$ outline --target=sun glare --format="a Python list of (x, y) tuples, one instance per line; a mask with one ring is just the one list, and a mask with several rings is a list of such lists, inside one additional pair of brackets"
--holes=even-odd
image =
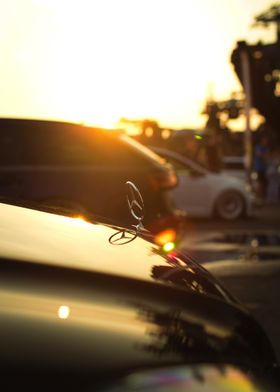
[(17, 116), (48, 117), (72, 120), (110, 128), (122, 117), (131, 118), (149, 118), (158, 120), (167, 127), (186, 124), (201, 124), (201, 109), (207, 93), (207, 86), (211, 80), (218, 95), (226, 95), (231, 90), (240, 88), (229, 64), (229, 55), (234, 46), (237, 29), (236, 20), (238, 7), (235, 2), (227, 2), (198, 0), (194, 2), (183, 0), (134, 0), (82, 0), (78, 1), (64, 0), (27, 0), (5, 6), (13, 22), (8, 25), (1, 16), (6, 32), (6, 42), (1, 41), (2, 53), (2, 74), (6, 75), (1, 88), (3, 97), (2, 114), (11, 113)]

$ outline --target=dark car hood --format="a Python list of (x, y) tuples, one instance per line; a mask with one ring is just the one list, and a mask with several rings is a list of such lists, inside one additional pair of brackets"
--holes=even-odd
[(213, 362), (238, 364), (248, 368), (271, 367), (275, 360), (269, 341), (260, 326), (242, 309), (228, 300), (212, 276), (189, 258), (176, 252), (164, 257), (156, 246), (140, 238), (122, 246), (109, 244), (108, 238), (117, 230), (101, 225), (89, 224), (80, 219), (73, 219), (7, 205), (0, 205), (1, 216), (0, 229), (0, 249), (1, 253), (0, 272), (0, 363), (2, 371), (9, 370), (28, 378), (32, 373), (41, 372), (46, 383), (52, 379), (47, 375), (57, 372), (60, 381), (66, 379), (79, 385), (86, 380), (90, 383), (136, 368), (155, 366), (166, 364)]
[[(235, 301), (205, 269), (195, 262), (184, 252), (175, 251), (167, 255), (157, 246), (139, 237), (130, 242), (125, 241), (109, 241), (119, 230), (99, 223), (91, 224), (80, 218), (72, 218), (5, 204), (0, 204), (1, 219), (0, 224), (0, 257), (37, 263), (122, 276), (128, 278), (162, 282), (176, 285), (201, 294), (213, 295), (223, 300), (230, 301)], [(123, 242), (128, 242), (124, 245), (118, 245)]]
[(1, 369), (28, 371), (64, 374), (71, 373), (74, 378), (82, 374), (92, 382), (98, 378), (109, 378), (134, 369), (182, 363), (231, 363), (250, 369), (258, 370), (271, 367), (275, 359), (269, 343), (264, 333), (254, 319), (236, 307), (216, 299), (165, 285), (104, 274), (20, 262), (3, 260), (1, 264), (0, 291), (1, 300), (0, 305), (0, 361)]

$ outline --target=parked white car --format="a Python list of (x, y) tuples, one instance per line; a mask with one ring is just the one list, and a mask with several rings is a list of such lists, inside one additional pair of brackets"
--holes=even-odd
[[(223, 166), (224, 164), (223, 173), (224, 173), (231, 176), (237, 177), (245, 181), (247, 181), (248, 173), (247, 175), (245, 163), (245, 158), (241, 156), (224, 156), (223, 159)], [(256, 171), (252, 171), (250, 175), (250, 181), (252, 189), (255, 195), (259, 195), (259, 184)]]
[(223, 163), (224, 167), (223, 172), (230, 175), (246, 180), (246, 173), (245, 160), (243, 156), (224, 156), (223, 159)]
[(171, 191), (177, 208), (184, 210), (189, 217), (210, 217), (215, 215), (227, 220), (233, 220), (245, 215), (250, 215), (253, 209), (254, 203), (254, 196), (248, 184), (239, 178), (223, 173), (213, 173), (184, 156), (173, 151), (157, 147), (151, 147), (155, 152), (172, 164), (176, 171), (178, 176), (179, 182), (178, 186)]

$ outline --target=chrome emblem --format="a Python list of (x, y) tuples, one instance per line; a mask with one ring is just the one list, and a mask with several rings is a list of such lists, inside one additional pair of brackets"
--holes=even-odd
[(124, 245), (128, 243), (133, 241), (137, 236), (137, 232), (135, 231), (120, 230), (113, 234), (109, 239), (110, 244), (115, 245)]
[(144, 202), (140, 192), (136, 185), (130, 181), (126, 181), (127, 193), (127, 197), (126, 195), (129, 210), (132, 216), (137, 222), (137, 224), (131, 226), (135, 229), (129, 230), (131, 229), (122, 229), (113, 234), (109, 239), (109, 242), (113, 245), (123, 245), (128, 243), (134, 240), (138, 235), (139, 231), (148, 231), (144, 227), (142, 222), (144, 218)]
[(128, 190), (127, 193), (127, 200), (129, 209), (132, 216), (138, 221), (138, 225), (132, 225), (137, 229), (135, 230), (139, 230), (143, 228), (142, 220), (144, 219), (144, 203), (143, 199), (139, 190), (135, 185), (135, 184), (127, 180), (126, 185)]

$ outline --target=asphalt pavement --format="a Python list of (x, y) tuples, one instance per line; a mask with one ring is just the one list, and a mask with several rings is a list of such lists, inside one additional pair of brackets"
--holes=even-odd
[(207, 219), (201, 218), (191, 219), (187, 219), (186, 226), (186, 231), (189, 228), (197, 228), (200, 230), (230, 229), (248, 229), (261, 228), (270, 230), (271, 229), (276, 228), (280, 230), (280, 202), (276, 204), (264, 204), (255, 208), (251, 215), (248, 217), (243, 217), (240, 219), (233, 221), (227, 221), (220, 219)]
[(185, 235), (181, 246), (216, 277), (249, 311), (262, 325), (272, 343), (280, 364), (280, 230), (280, 202), (276, 205), (264, 205), (255, 210), (253, 217), (241, 219), (235, 222), (228, 222), (212, 219), (194, 219), (187, 222)]
[(276, 203), (278, 204), (266, 204), (260, 207), (256, 208), (256, 210), (254, 211), (252, 219), (264, 225), (269, 224), (267, 225), (273, 226), (271, 225), (278, 227), (279, 230), (280, 226), (280, 203)]

